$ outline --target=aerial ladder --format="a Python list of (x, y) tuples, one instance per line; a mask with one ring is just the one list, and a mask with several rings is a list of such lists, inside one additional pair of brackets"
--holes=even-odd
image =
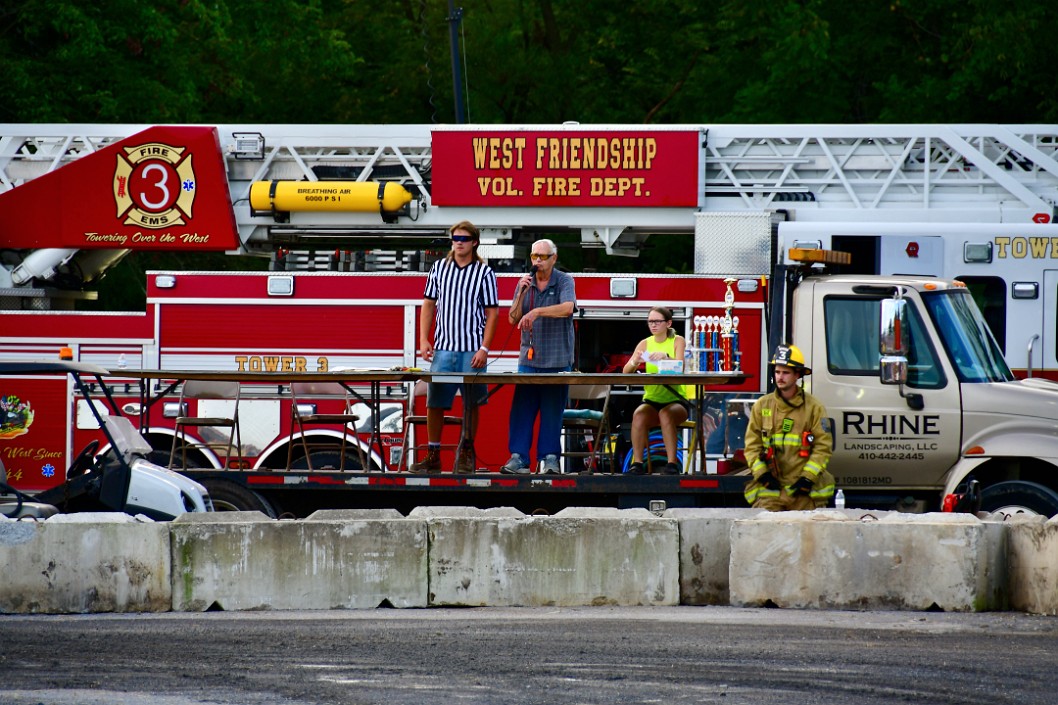
[[(1058, 196), (1058, 125), (694, 125), (648, 126), (567, 124), (544, 126), (424, 125), (216, 125), (216, 134), (237, 235), (229, 253), (269, 257), (289, 268), (317, 268), (322, 261), (376, 248), (413, 253), (439, 242), (450, 224), (468, 218), (482, 229), (482, 245), (500, 256), (535, 234), (578, 233), (582, 247), (599, 248), (612, 255), (636, 256), (652, 234), (694, 232), (696, 214), (707, 212), (758, 212), (798, 221), (1053, 223)], [(690, 137), (679, 160), (689, 165), (682, 187), (691, 195), (677, 205), (593, 207), (562, 202), (555, 208), (485, 197), (467, 205), (438, 202), (439, 173), (450, 167), (435, 146), (462, 137), (477, 145), (490, 138), (515, 140), (526, 133), (555, 136), (624, 133), (659, 137), (676, 132)], [(73, 295), (125, 255), (130, 248), (25, 247), (3, 218), (4, 196), (41, 177), (147, 129), (148, 125), (8, 125), (0, 125), (0, 244), (0, 300), (20, 299), (23, 307), (48, 307), (41, 299)], [(277, 198), (282, 188), (301, 189), (305, 182), (345, 183), (362, 207), (337, 211), (310, 207), (283, 208)], [(54, 214), (39, 213), (42, 222)]]

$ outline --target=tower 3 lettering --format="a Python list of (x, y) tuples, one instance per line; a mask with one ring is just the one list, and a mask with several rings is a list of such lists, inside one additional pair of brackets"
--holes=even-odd
[(1058, 259), (1058, 237), (1047, 238), (1043, 237), (996, 237), (995, 242), (997, 249), (997, 257), (1002, 260), (1011, 256), (1018, 259), (1029, 257), (1033, 259)]

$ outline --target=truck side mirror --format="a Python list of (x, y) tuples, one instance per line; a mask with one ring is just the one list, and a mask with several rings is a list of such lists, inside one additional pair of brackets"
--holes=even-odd
[(881, 384), (900, 385), (900, 393), (912, 410), (923, 410), (924, 400), (921, 394), (904, 392), (903, 387), (908, 378), (909, 327), (908, 322), (907, 303), (899, 296), (895, 298), (881, 300), (880, 312), (879, 349), (880, 357), (879, 370)]
[(897, 356), (906, 358), (909, 350), (907, 302), (901, 298), (894, 298), (881, 300), (880, 320), (879, 352), (883, 358), (887, 356)]
[(908, 341), (907, 304), (901, 297), (881, 300), (880, 313), (879, 348), (880, 358), (880, 379), (883, 384), (904, 384), (907, 379), (907, 355), (909, 347)]
[(880, 380), (882, 384), (902, 384), (906, 382), (907, 378), (907, 361), (906, 357), (891, 355), (883, 355), (880, 360)]

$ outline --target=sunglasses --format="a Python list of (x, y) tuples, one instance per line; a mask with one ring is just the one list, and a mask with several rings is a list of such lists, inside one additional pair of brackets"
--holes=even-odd
[(454, 242), (469, 242), (473, 240), (472, 236), (462, 235), (452, 235), (450, 239)]
[(530, 256), (532, 260), (536, 261), (539, 260), (545, 260), (551, 257), (553, 254), (542, 254), (532, 253)]

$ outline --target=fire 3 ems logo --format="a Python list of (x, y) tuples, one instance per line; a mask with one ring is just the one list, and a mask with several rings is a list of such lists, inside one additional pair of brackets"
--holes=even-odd
[(137, 225), (151, 230), (184, 224), (191, 218), (196, 184), (191, 155), (186, 148), (159, 143), (149, 143), (134, 147), (127, 147), (118, 155), (113, 184), (118, 219), (124, 218), (124, 225)]

